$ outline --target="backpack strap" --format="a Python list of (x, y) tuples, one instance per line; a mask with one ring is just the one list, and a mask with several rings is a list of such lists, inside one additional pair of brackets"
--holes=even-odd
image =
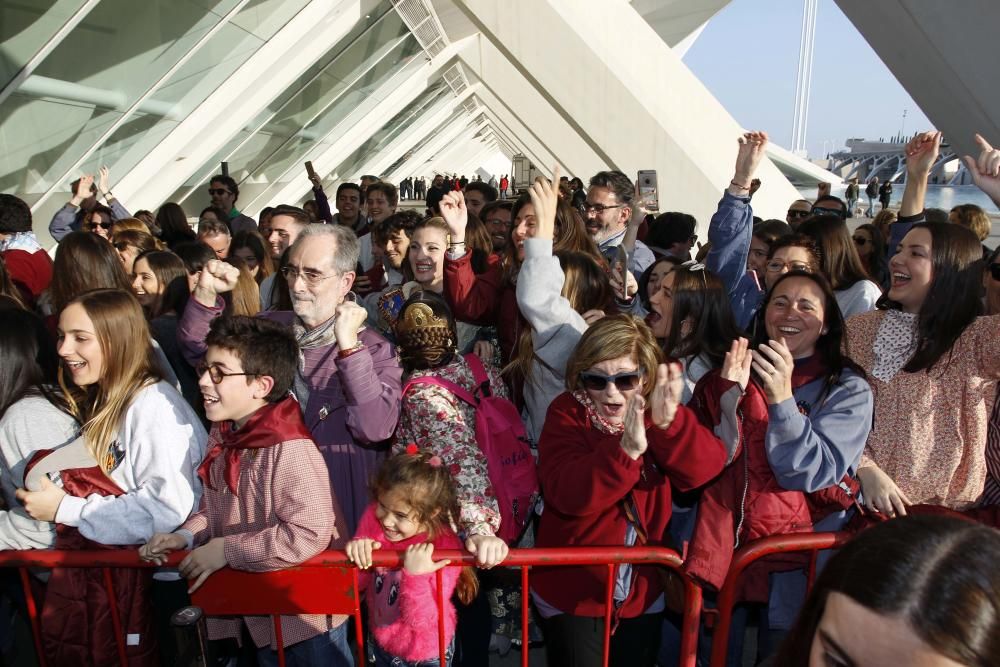
[(490, 379), (484, 365), (479, 357), (473, 353), (469, 353), (463, 356), (471, 370), (474, 382), (479, 389), (483, 397), (487, 397), (492, 396)]
[(403, 387), (401, 395), (404, 396), (410, 387), (421, 384), (435, 386), (442, 388), (451, 393), (461, 400), (476, 408), (479, 402), (477, 398), (470, 392), (458, 385), (445, 379), (432, 376), (419, 376), (408, 380)]

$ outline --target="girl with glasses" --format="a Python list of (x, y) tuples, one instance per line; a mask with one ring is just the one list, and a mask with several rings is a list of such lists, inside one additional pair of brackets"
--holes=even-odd
[[(677, 364), (667, 365), (649, 328), (631, 315), (619, 314), (598, 320), (582, 335), (566, 366), (566, 392), (552, 401), (539, 442), (539, 481), (544, 491), (544, 504), (535, 546), (623, 546), (668, 544), (672, 487), (684, 491), (703, 485), (722, 471), (727, 455), (721, 443), (680, 401), (683, 384)], [(545, 627), (549, 665), (601, 665), (604, 604), (608, 570), (602, 566), (581, 568), (545, 568), (532, 576), (532, 592)], [(652, 666), (655, 662), (664, 605), (663, 590), (655, 567), (619, 566), (615, 571), (614, 593), (618, 623), (610, 641), (610, 664)], [(588, 491), (581, 493), (581, 480), (588, 480)]]
[[(61, 524), (54, 544), (57, 549), (134, 548), (157, 532), (173, 532), (197, 506), (202, 491), (195, 472), (204, 455), (207, 436), (193, 410), (159, 373), (141, 306), (131, 293), (106, 289), (87, 292), (68, 303), (59, 317), (59, 383), (71, 413), (83, 427), (77, 441), (35, 458), (17, 495), (27, 512), (33, 519)], [(42, 643), (50, 664), (106, 664), (116, 661), (116, 643), (99, 570), (69, 569), (52, 571), (42, 612)], [(148, 570), (113, 570), (123, 630), (133, 639), (126, 648), (131, 664), (154, 663), (157, 649), (151, 618)], [(70, 624), (52, 622), (69, 617), (76, 619)]]

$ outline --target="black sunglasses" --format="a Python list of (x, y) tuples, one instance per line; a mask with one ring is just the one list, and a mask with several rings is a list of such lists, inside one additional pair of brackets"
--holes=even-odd
[(842, 218), (846, 218), (846, 212), (840, 209), (835, 209), (823, 207), (814, 206), (811, 211), (811, 214), (818, 215), (833, 215)]
[(108, 230), (112, 228), (113, 224), (112, 222), (103, 222), (97, 223), (91, 222), (87, 224), (89, 230), (95, 230), (98, 226), (103, 229)]
[(1000, 263), (992, 263), (989, 267), (992, 279), (996, 281), (1000, 281)]
[(858, 237), (856, 236), (852, 238), (854, 242), (857, 246), (862, 247), (866, 245), (870, 242), (869, 239), (862, 237)]
[(227, 189), (219, 188), (210, 188), (208, 191), (210, 195), (222, 195), (231, 193)]
[(787, 217), (798, 218), (804, 218), (810, 216), (812, 213), (812, 211), (796, 210), (787, 210)]
[(591, 371), (581, 373), (580, 378), (585, 389), (596, 391), (600, 391), (604, 390), (609, 382), (613, 382), (618, 390), (621, 392), (633, 390), (638, 387), (642, 379), (642, 374), (638, 371), (633, 371), (621, 373), (613, 375), (606, 375)]

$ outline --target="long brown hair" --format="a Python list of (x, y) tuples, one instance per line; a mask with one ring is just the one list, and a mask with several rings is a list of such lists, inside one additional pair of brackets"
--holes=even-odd
[(240, 270), (236, 285), (230, 293), (230, 298), (228, 302), (231, 315), (255, 316), (260, 310), (260, 294), (258, 284), (250, 273), (245, 261), (231, 254), (224, 261)]
[[(579, 315), (594, 309), (607, 310), (613, 302), (613, 294), (608, 275), (600, 264), (588, 253), (564, 250), (555, 252), (564, 274), (564, 279), (561, 294)], [(506, 374), (515, 373), (514, 377), (521, 377), (527, 382), (531, 380), (535, 357), (532, 332), (531, 328), (524, 328), (520, 335), (511, 361), (502, 372)]]
[(115, 289), (99, 289), (86, 292), (76, 297), (67, 305), (80, 304), (93, 323), (103, 360), (101, 376), (96, 384), (86, 387), (78, 387), (69, 383), (63, 366), (58, 369), (58, 380), (72, 415), (83, 425), (82, 430), (88, 449), (104, 472), (108, 473), (115, 467), (110, 452), (126, 412), (140, 389), (163, 379), (156, 363), (146, 320), (139, 302), (130, 291)]
[[(404, 498), (416, 515), (416, 521), (427, 531), (428, 539), (433, 540), (438, 534), (450, 530), (452, 525), (456, 525), (459, 514), (459, 505), (452, 475), (437, 456), (427, 451), (410, 453), (409, 449), (415, 449), (415, 445), (410, 445), (407, 452), (389, 457), (376, 472), (371, 485), (373, 499), (378, 502), (382, 495), (395, 490)], [(472, 567), (463, 567), (456, 588), (460, 600), (465, 604), (471, 603), (478, 591), (478, 581)]]
[(49, 289), (54, 311), (61, 312), (71, 301), (84, 292), (96, 289), (119, 289), (131, 292), (131, 282), (126, 274), (122, 263), (111, 243), (95, 234), (88, 232), (70, 232), (58, 245), (53, 265), (53, 277)]
[(258, 271), (254, 277), (258, 285), (266, 278), (275, 272), (274, 263), (262, 237), (259, 232), (251, 230), (245, 230), (233, 235), (229, 251), (230, 257), (234, 256), (237, 249), (246, 248), (253, 254), (258, 264)]
[[(562, 250), (585, 253), (592, 256), (602, 265), (606, 263), (596, 244), (587, 232), (582, 216), (565, 200), (559, 199), (557, 203), (553, 247), (553, 252)], [(507, 243), (502, 262), (505, 280), (513, 280), (520, 268), (520, 261), (517, 255), (517, 247), (512, 237), (517, 225), (513, 222), (524, 205), (531, 204), (530, 196), (526, 193), (518, 198), (511, 209), (511, 217), (512, 223), (508, 232)]]

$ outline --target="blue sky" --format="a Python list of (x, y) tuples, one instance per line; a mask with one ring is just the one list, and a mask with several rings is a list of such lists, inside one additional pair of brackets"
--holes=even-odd
[[(767, 130), (775, 142), (790, 148), (791, 130), (803, 5), (802, 0), (734, 0), (713, 18), (683, 60), (744, 128)], [(824, 144), (842, 146), (847, 137), (889, 138), (900, 131), (903, 112), (906, 108), (905, 133), (932, 128), (930, 122), (833, 0), (819, 0), (806, 147), (811, 157), (823, 157)]]

